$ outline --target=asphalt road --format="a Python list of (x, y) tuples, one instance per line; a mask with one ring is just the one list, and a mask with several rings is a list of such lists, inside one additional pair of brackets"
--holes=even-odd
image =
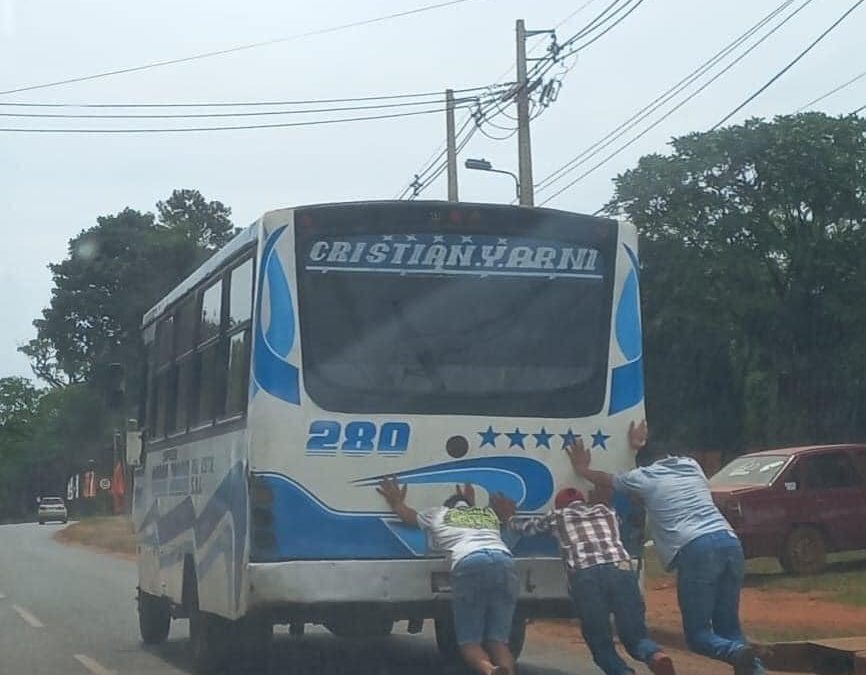
[[(59, 526), (27, 524), (0, 526), (0, 674), (9, 675), (187, 675), (193, 671), (186, 650), (188, 632), (186, 620), (173, 622), (168, 643), (157, 648), (144, 648), (139, 638), (134, 592), (137, 576), (135, 563), (55, 542), (51, 537)], [(276, 627), (275, 646), (268, 675), (435, 675), (455, 672), (439, 660), (429, 625), (421, 636), (406, 635), (400, 623), (394, 635), (385, 639), (363, 642), (340, 640), (321, 629), (310, 629), (304, 638), (289, 637), (285, 628)], [(521, 661), (520, 675), (594, 675), (600, 672), (578, 654), (528, 642)]]

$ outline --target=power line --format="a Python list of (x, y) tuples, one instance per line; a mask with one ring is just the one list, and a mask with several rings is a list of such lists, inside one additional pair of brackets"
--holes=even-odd
[[(435, 105), (445, 105), (445, 98), (437, 100), (429, 100), (371, 105), (349, 106), (326, 108), (317, 108), (297, 110), (280, 110), (228, 112), (166, 113), (84, 113), (20, 113), (0, 112), (0, 117), (24, 118), (59, 119), (171, 119), (216, 118), (258, 117), (284, 115), (299, 115), (388, 109)], [(475, 102), (478, 98), (463, 98), (456, 99), (457, 104)]]
[(865, 1), (863, 0), (857, 0), (854, 4), (791, 61), (762, 86), (730, 112), (710, 129), (710, 131), (716, 130), (736, 114), (770, 87), (794, 66), (837, 27)]
[(179, 58), (156, 61), (145, 64), (43, 83), (31, 85), (0, 91), (0, 95), (5, 95), (49, 88), (64, 85), (77, 83), (189, 62), (250, 50), (266, 46), (294, 41), (305, 38), (333, 33), (431, 11), (475, 0), (449, 0), (412, 9), (330, 27), (307, 31), (283, 37), (216, 50)]
[[(732, 54), (780, 14), (793, 4), (796, 0), (784, 0), (780, 5), (681, 79), (635, 113), (625, 121), (539, 182), (536, 186), (537, 191), (543, 191), (610, 145), (700, 79), (728, 56)], [(750, 53), (814, 0), (804, 0), (803, 4), (780, 22), (719, 74), (710, 83), (723, 74)]]
[(360, 116), (331, 119), (252, 125), (236, 125), (201, 127), (137, 128), (0, 128), (0, 132), (12, 133), (69, 134), (110, 134), (165, 133), (223, 131), (284, 128), (295, 127), (325, 125), (354, 122), (391, 119), (445, 112), (443, 107), (434, 109), (366, 116)]
[(859, 74), (809, 102), (797, 109), (796, 112), (800, 112), (828, 98), (838, 92), (846, 88), (866, 76), (866, 71), (864, 71)]
[[(335, 103), (362, 103), (372, 101), (388, 101), (392, 100), (435, 97), (444, 100), (442, 91), (380, 95), (369, 95), (353, 97), (295, 100), (261, 101), (148, 103), (78, 103), (14, 102), (0, 102), (0, 107), (50, 108), (99, 109), (109, 108), (114, 109), (183, 108), (244, 107), (292, 106), (297, 105), (319, 105)], [(510, 85), (487, 85), (452, 89), (457, 94), (487, 91), (497, 87), (504, 88)]]
[[(580, 30), (566, 41), (565, 45), (571, 45), (578, 39), (588, 35), (613, 19), (613, 24), (602, 31), (602, 35), (608, 32), (628, 16), (641, 4), (644, 0), (613, 0), (602, 11)], [(494, 123), (487, 113), (492, 106), (498, 111), (493, 117), (501, 115), (514, 119), (502, 108), (499, 101), (492, 98), (485, 113), (476, 112), (476, 125), (472, 132), (478, 131), (492, 140), (503, 141), (512, 137), (517, 131), (516, 127), (503, 127)], [(556, 45), (555, 40), (547, 56), (539, 60), (529, 77), (530, 82), (537, 82), (559, 62), (558, 54), (562, 47)], [(437, 164), (444, 155), (444, 149), (427, 169), (434, 165), (439, 168), (432, 178), (420, 183), (417, 174), (413, 182), (402, 191), (401, 196), (405, 195), (410, 189), (414, 189), (416, 195), (432, 183), (444, 170), (444, 164)], [(557, 24), (557, 28), (564, 24), (596, 0), (587, 0)], [(505, 132), (505, 136), (498, 136), (483, 129), (484, 124)], [(533, 117), (537, 118), (547, 106), (542, 105), (540, 110)], [(507, 76), (514, 67), (510, 67), (502, 75)], [(622, 10), (626, 10), (622, 16), (616, 17)], [(589, 43), (594, 42), (601, 36), (599, 35)], [(458, 150), (465, 146), (463, 143)], [(575, 49), (573, 54), (580, 50)]]
[[(745, 51), (706, 82), (645, 129), (609, 154), (542, 202), (545, 205), (569, 189), (628, 148), (667, 119), (735, 66), (813, 1), (814, 0), (806, 0), (803, 4), (796, 8), (792, 13), (785, 17)], [(566, 173), (570, 173), (586, 162), (629, 130), (625, 129), (610, 141), (599, 147), (585, 158), (570, 168)]]

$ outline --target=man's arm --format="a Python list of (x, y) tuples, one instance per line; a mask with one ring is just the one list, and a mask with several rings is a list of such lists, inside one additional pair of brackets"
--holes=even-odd
[(594, 470), (590, 468), (590, 453), (585, 448), (582, 439), (577, 438), (574, 443), (564, 448), (569, 458), (575, 473), (585, 479), (597, 486), (605, 488), (613, 488), (613, 475), (606, 472)]
[(501, 523), (510, 530), (517, 533), (529, 536), (540, 533), (550, 532), (554, 525), (554, 517), (552, 512), (542, 516), (521, 517), (515, 518), (516, 506), (514, 501), (501, 493), (497, 493), (490, 496), (490, 505), (499, 518)]
[(377, 490), (385, 499), (396, 515), (406, 524), (418, 527), (418, 513), (404, 502), (407, 492), (407, 485), (400, 486), (397, 482), (395, 478), (386, 478), (381, 481)]
[(507, 522), (508, 529), (525, 536), (548, 533), (554, 529), (555, 521), (555, 515), (552, 511), (543, 515), (512, 518)]

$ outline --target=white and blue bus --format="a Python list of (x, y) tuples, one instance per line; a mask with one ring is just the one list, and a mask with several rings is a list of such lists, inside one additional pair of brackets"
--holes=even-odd
[[(559, 487), (576, 484), (562, 445), (579, 435), (593, 453), (595, 467), (619, 472), (635, 465), (627, 443), (627, 426), (644, 418), (637, 243), (634, 227), (611, 220), (552, 210), (477, 204), (415, 201), (330, 204), (272, 211), (243, 231), (147, 313), (142, 325), (149, 356), (143, 453), (134, 489), (134, 519), (139, 541), (139, 606), (143, 641), (153, 643), (166, 639), (171, 618), (189, 617), (193, 653), (200, 670), (218, 666), (230, 650), (251, 644), (264, 654), (274, 623), (323, 624), (336, 634), (385, 634), (395, 621), (435, 619), (440, 648), (451, 649), (448, 565), (439, 552), (430, 550), (421, 532), (398, 523), (374, 487), (389, 474), (409, 485), (409, 500), (416, 509), (441, 504), (459, 482), (474, 484), (480, 500), (497, 491), (514, 498), (522, 514), (545, 511)], [(569, 615), (562, 567), (552, 538), (510, 540), (522, 581), (513, 643), (519, 651), (526, 618)]]

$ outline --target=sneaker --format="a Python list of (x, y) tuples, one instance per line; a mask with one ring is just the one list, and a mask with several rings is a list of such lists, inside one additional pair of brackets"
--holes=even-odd
[(732, 663), (734, 667), (734, 675), (753, 675), (757, 654), (757, 650), (752, 645), (747, 645), (741, 649), (734, 655)]
[(650, 659), (647, 665), (652, 673), (655, 675), (676, 675), (676, 673), (671, 658), (662, 652), (656, 652)]

